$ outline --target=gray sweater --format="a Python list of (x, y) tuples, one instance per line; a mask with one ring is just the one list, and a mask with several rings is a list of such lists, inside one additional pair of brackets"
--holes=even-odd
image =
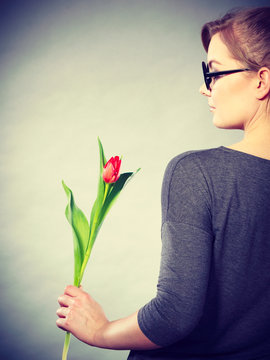
[(146, 351), (131, 351), (128, 360), (166, 359), (205, 360), (210, 359), (221, 360), (270, 360), (270, 161), (222, 146), (214, 149), (187, 152), (176, 157), (168, 164), (163, 181), (162, 194), (162, 252), (159, 277), (156, 297), (139, 310), (138, 321), (142, 332), (153, 342), (163, 347), (161, 349)]

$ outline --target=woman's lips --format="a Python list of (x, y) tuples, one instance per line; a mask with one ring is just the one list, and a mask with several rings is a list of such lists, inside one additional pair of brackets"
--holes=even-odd
[(210, 111), (214, 111), (216, 108), (213, 106), (209, 105), (209, 109)]

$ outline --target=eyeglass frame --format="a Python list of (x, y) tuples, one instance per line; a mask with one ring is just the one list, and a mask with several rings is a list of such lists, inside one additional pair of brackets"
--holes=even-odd
[(217, 76), (230, 74), (240, 72), (247, 71), (251, 71), (251, 70), (247, 68), (241, 69), (228, 70), (215, 72), (209, 72), (209, 65), (204, 62), (202, 62), (202, 66), (204, 79), (207, 90), (211, 90), (211, 87), (210, 87), (212, 80), (213, 77)]

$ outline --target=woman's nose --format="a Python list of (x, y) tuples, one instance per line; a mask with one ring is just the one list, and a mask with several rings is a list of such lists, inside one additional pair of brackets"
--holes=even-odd
[(207, 89), (205, 83), (204, 83), (200, 86), (199, 90), (200, 94), (206, 96), (210, 97), (211, 95), (211, 94), (210, 90)]

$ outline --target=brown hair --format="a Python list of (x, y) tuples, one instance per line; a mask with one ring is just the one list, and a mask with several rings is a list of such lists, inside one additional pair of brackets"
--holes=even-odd
[(222, 40), (225, 44), (234, 58), (242, 63), (246, 67), (257, 72), (261, 67), (265, 66), (270, 69), (270, 7), (260, 7), (258, 8), (238, 9), (232, 10), (220, 19), (206, 23), (203, 27), (201, 33), (202, 43), (207, 53), (209, 45), (211, 39), (214, 34), (219, 33)]

